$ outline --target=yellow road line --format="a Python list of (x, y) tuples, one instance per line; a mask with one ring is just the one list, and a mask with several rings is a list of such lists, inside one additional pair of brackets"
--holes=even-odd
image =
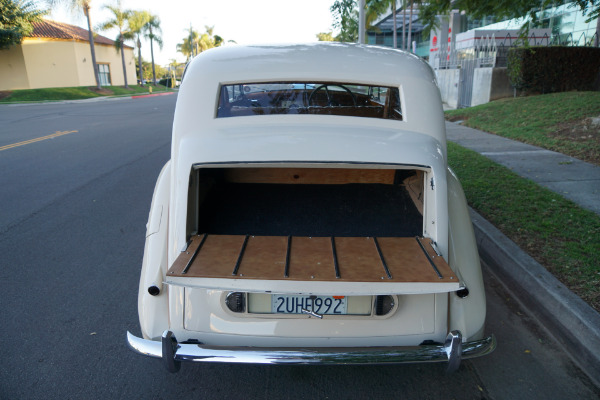
[(37, 138), (17, 143), (7, 145), (0, 147), (0, 151), (1, 151), (21, 146), (36, 142), (45, 140), (50, 139), (64, 135), (72, 133), (78, 133), (77, 129), (72, 131), (57, 131), (56, 133), (42, 137)]

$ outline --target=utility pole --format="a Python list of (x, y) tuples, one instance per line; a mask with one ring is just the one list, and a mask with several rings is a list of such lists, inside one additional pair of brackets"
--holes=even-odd
[(194, 56), (194, 49), (193, 40), (192, 29), (192, 25), (190, 21), (190, 34), (189, 38), (190, 50), (190, 58), (193, 58)]
[(361, 45), (365, 43), (365, 27), (366, 23), (365, 18), (366, 20), (365, 11), (365, 1), (367, 0), (359, 0), (359, 26), (358, 41)]
[(394, 0), (392, 2), (393, 23), (393, 48), (397, 50), (397, 25), (396, 6), (396, 1)]
[(402, 37), (402, 50), (406, 50), (406, 0), (402, 0), (403, 17), (402, 26), (403, 24)]

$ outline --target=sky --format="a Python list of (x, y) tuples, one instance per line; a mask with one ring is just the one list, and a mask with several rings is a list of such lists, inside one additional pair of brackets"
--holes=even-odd
[[(159, 17), (161, 21), (163, 49), (154, 48), (155, 60), (158, 65), (168, 64), (172, 58), (182, 62), (186, 60), (182, 54), (176, 52), (176, 46), (188, 35), (190, 25), (202, 34), (205, 30), (205, 26), (214, 26), (214, 34), (221, 36), (227, 41), (232, 39), (239, 44), (316, 42), (316, 33), (332, 31), (332, 15), (329, 9), (335, 0), (306, 0), (302, 1), (278, 0), (166, 0), (121, 0), (123, 9), (147, 10)], [(67, 6), (57, 6), (46, 18), (87, 28), (87, 22), (82, 13), (72, 13)], [(110, 19), (110, 12), (104, 8), (105, 5), (116, 4), (116, 0), (92, 0), (91, 18), (93, 28)], [(142, 41), (142, 58), (150, 62), (150, 47), (149, 42)], [(98, 32), (114, 40), (117, 35), (116, 31)], [(39, 7), (43, 8), (44, 1), (37, 1)]]

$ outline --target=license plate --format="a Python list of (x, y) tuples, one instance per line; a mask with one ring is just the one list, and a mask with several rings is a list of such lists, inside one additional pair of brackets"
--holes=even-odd
[(271, 311), (275, 314), (301, 314), (309, 311), (321, 315), (347, 315), (347, 297), (343, 296), (317, 296), (295, 295), (272, 295), (271, 302)]

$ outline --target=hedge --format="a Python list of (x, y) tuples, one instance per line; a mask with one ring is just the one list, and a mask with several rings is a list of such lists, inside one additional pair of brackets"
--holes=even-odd
[(575, 90), (582, 91), (597, 90), (600, 77), (600, 48), (584, 47), (548, 46), (550, 47), (533, 47), (513, 48), (509, 50), (508, 59), (508, 74), (512, 85), (521, 90), (540, 93), (562, 92)]
[(174, 82), (172, 82), (172, 78), (163, 78), (157, 83), (160, 85), (167, 86), (165, 87), (171, 88), (175, 87)]

